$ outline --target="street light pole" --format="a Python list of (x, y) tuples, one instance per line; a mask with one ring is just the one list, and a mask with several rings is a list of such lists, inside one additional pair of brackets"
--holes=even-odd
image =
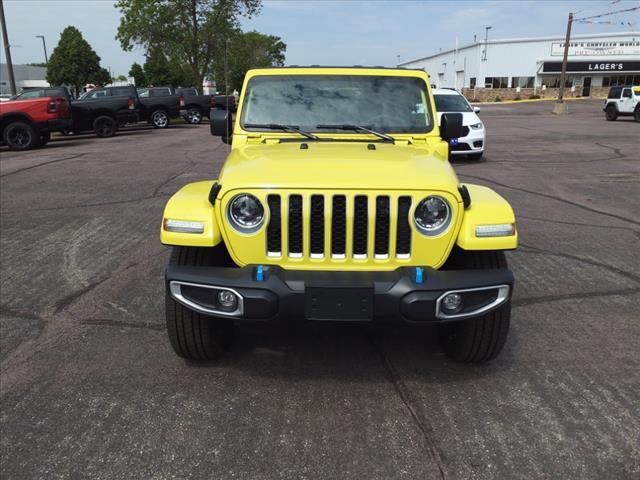
[(571, 28), (573, 20), (573, 13), (569, 13), (565, 40), (563, 58), (560, 81), (558, 99), (554, 106), (553, 113), (560, 114), (565, 114), (569, 112), (566, 104), (563, 99), (564, 95), (565, 84), (567, 65), (569, 45), (570, 43)]
[(488, 32), (492, 27), (493, 26), (488, 26), (486, 27), (485, 28), (485, 41), (484, 56), (483, 61), (486, 61), (487, 59), (488, 38)]
[(11, 56), (10, 47), (6, 25), (3, 3), (2, 0), (0, 0), (0, 21), (2, 32), (6, 59), (9, 78), (11, 94), (15, 96), (17, 92)]
[(42, 40), (44, 52), (45, 60), (45, 64), (48, 64), (48, 57), (47, 52), (45, 39), (44, 35), (38, 35), (34, 36), (37, 38), (41, 38)]

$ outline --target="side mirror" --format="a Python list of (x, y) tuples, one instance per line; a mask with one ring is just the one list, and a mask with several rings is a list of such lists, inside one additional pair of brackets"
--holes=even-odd
[(448, 141), (452, 139), (456, 139), (462, 137), (463, 124), (463, 115), (460, 113), (443, 113), (441, 119), (440, 130), (440, 134), (441, 138)]
[(474, 113), (479, 114), (481, 110), (479, 107), (474, 107), (473, 109)]
[(229, 144), (231, 143), (233, 128), (231, 113), (225, 110), (221, 110), (212, 108), (209, 115), (210, 121), (210, 131), (212, 135), (222, 137), (222, 142)]

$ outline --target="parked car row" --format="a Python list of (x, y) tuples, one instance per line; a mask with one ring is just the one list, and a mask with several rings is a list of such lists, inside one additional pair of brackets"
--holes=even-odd
[(156, 128), (168, 128), (172, 119), (183, 117), (190, 124), (199, 124), (211, 108), (225, 108), (236, 109), (235, 96), (223, 96), (200, 95), (196, 89), (175, 89), (171, 87), (157, 87), (139, 88), (129, 85), (96, 88), (75, 99), (67, 87), (52, 87), (29, 90), (0, 105), (0, 141), (15, 150), (24, 150), (41, 146), (47, 143), (52, 132), (77, 133), (92, 131), (99, 137), (111, 137), (124, 125), (145, 122)]

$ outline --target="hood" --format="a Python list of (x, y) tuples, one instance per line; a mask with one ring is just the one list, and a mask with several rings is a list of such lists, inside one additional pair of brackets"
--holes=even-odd
[(245, 188), (341, 189), (420, 190), (437, 190), (457, 193), (458, 180), (453, 169), (445, 157), (428, 144), (418, 146), (375, 143), (375, 150), (369, 150), (367, 142), (310, 142), (307, 149), (301, 149), (301, 142), (247, 145), (233, 150), (226, 162), (219, 179), (224, 191)]
[[(474, 112), (449, 112), (452, 113), (462, 113), (463, 117), (463, 126), (468, 126), (482, 122), (478, 115)], [(438, 122), (439, 126), (441, 123), (441, 118), (444, 113), (450, 113), (448, 112), (437, 112)]]

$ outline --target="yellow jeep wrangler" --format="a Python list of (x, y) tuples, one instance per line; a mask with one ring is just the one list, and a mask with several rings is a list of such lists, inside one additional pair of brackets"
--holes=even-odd
[(503, 348), (509, 326), (513, 275), (507, 267), (504, 251), (517, 248), (514, 211), (502, 197), (486, 187), (460, 183), (448, 159), (448, 150), (462, 134), (462, 115), (445, 112), (438, 127), (429, 78), (424, 71), (403, 69), (290, 67), (251, 70), (247, 73), (235, 120), (226, 110), (211, 110), (210, 131), (232, 147), (218, 179), (187, 184), (167, 202), (161, 229), (161, 243), (174, 247), (166, 273), (166, 319), (170, 343), (177, 354), (188, 359), (213, 359), (220, 356), (228, 344), (235, 321), (290, 319), (314, 321), (400, 321), (415, 324), (439, 324), (444, 351), (455, 360), (476, 363), (493, 359)]

